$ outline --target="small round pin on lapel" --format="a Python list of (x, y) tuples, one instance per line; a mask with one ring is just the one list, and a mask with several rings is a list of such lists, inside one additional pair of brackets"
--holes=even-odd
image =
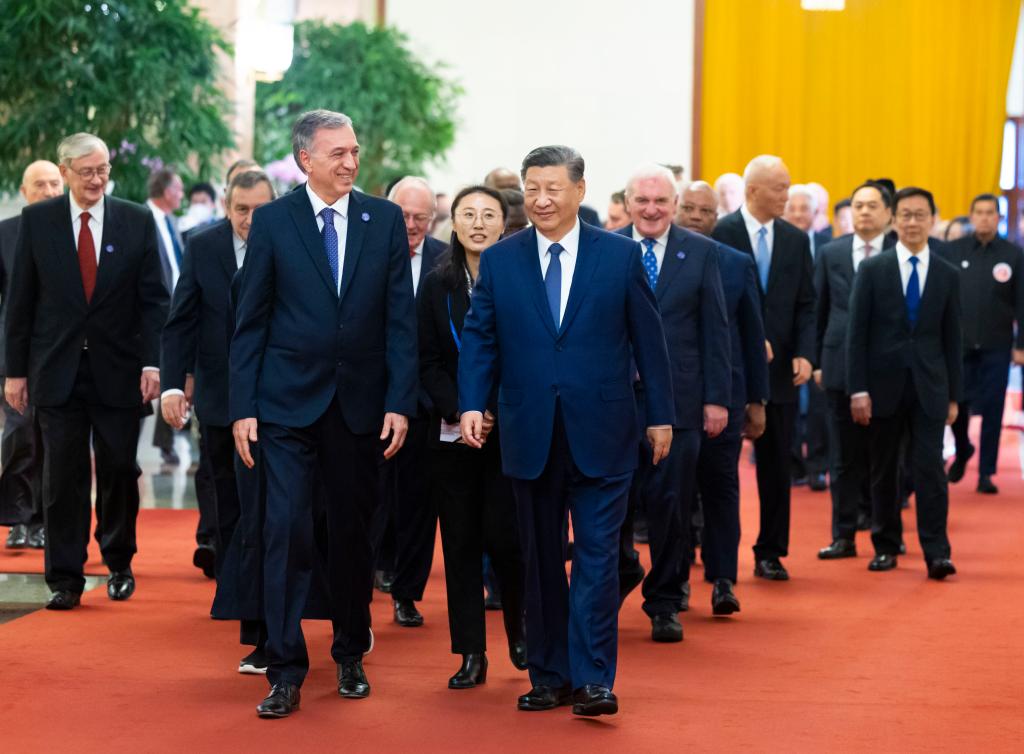
[(107, 253), (110, 253), (114, 251), (114, 246), (112, 245), (108, 245), (104, 248)]
[(676, 253), (676, 257), (681, 260), (685, 259), (686, 255), (684, 251), (679, 251)]
[(365, 212), (361, 214), (361, 218), (363, 222), (367, 222), (371, 219), (369, 213)]

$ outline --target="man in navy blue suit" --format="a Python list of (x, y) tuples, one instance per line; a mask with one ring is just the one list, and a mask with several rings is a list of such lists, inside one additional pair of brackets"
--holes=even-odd
[[(645, 423), (655, 465), (669, 454), (674, 420), (670, 366), (660, 318), (636, 242), (577, 221), (577, 211), (585, 193), (584, 160), (574, 148), (549, 145), (529, 152), (522, 164), (526, 209), (534, 227), (509, 237), (485, 251), (464, 330), (459, 375), (462, 436), (470, 446), (480, 448), (485, 437), (483, 411), (490, 406), (495, 387), (504, 472), (513, 480), (526, 565), (528, 660), (532, 689), (518, 700), (519, 710), (547, 710), (572, 702), (574, 714), (591, 716), (617, 713), (618, 703), (612, 689), (616, 670), (618, 589), (616, 545), (625, 514), (639, 437), (632, 381), (637, 368), (648, 392)], [(566, 511), (571, 512), (575, 543), (570, 588), (564, 572)]]
[[(643, 582), (644, 610), (652, 622), (652, 640), (659, 642), (680, 642), (684, 634), (676, 613), (686, 608), (689, 575), (690, 523), (702, 429), (710, 437), (717, 437), (727, 425), (731, 385), (729, 332), (715, 242), (672, 224), (678, 205), (678, 190), (672, 171), (657, 164), (636, 170), (625, 187), (626, 204), (631, 223), (617, 232), (641, 244), (646, 278), (658, 302), (671, 363), (675, 420), (670, 453), (661, 465), (651, 466), (651, 448), (641, 439), (639, 465), (633, 482), (635, 493), (645, 501), (650, 534), (651, 570)], [(648, 391), (643, 380), (635, 384), (638, 406), (645, 406)]]
[(247, 467), (253, 465), (249, 442), (260, 441), (266, 474), (267, 496), (264, 532), (264, 598), (270, 695), (257, 707), (260, 717), (284, 717), (299, 707), (299, 689), (310, 666), (300, 623), (311, 581), (314, 536), (313, 497), (317, 466), (325, 489), (327, 565), (334, 636), (331, 652), (338, 667), (338, 693), (345, 698), (364, 698), (371, 691), (362, 666), (362, 655), (369, 650), (373, 563), (369, 524), (378, 502), (377, 468), (382, 442), (391, 437), (383, 455), (388, 459), (401, 448), (416, 404), (417, 356), (414, 302), (406, 230), (398, 206), (353, 190), (359, 166), (359, 144), (348, 116), (318, 109), (301, 115), (293, 127), (293, 154), (309, 180), (305, 186), (259, 209), (254, 215), (242, 277), (230, 355), (230, 408), (236, 447)]

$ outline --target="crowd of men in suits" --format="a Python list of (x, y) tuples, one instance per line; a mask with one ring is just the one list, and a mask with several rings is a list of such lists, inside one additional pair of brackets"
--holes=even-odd
[[(655, 642), (679, 642), (697, 539), (715, 616), (738, 613), (739, 460), (744, 438), (752, 439), (760, 510), (754, 576), (787, 581), (793, 464), (808, 445), (805, 475), (816, 489), (832, 489), (832, 532), (820, 559), (855, 557), (857, 530), (871, 528), (873, 572), (891, 570), (905, 550), (900, 511), (907, 487), (913, 490), (926, 575), (939, 581), (955, 573), (947, 531), (948, 481), (959, 481), (973, 452), (966, 426), (971, 411), (983, 415), (979, 492), (993, 492), (1002, 404), (1011, 363), (1024, 363), (1022, 251), (998, 236), (999, 199), (983, 193), (971, 205), (972, 232), (947, 245), (930, 237), (937, 209), (927, 189), (868, 179), (836, 206), (834, 238), (817, 222), (827, 204), (812, 185), (794, 185), (780, 157), (758, 155), (737, 175), (683, 185), (664, 165), (638, 167), (609, 208), (610, 233), (586, 215), (584, 159), (570, 146), (542, 146), (526, 155), (519, 173), (496, 169), (475, 193), (501, 210), (501, 239), (464, 268), (470, 308), (454, 317), (450, 293), (443, 336), (457, 364), (447, 373), (452, 405), (441, 409), (420, 379), (424, 282), (463, 249), (456, 207), (437, 241), (437, 194), (423, 178), (404, 177), (382, 199), (357, 190), (360, 145), (350, 119), (321, 109), (303, 114), (293, 128), (293, 156), (309, 180), (281, 197), (259, 165), (243, 160), (229, 170), (221, 221), (206, 212), (183, 238), (175, 217), (185, 189), (169, 168), (153, 172), (146, 207), (109, 196), (110, 152), (96, 135), (77, 133), (61, 142), (56, 161), (29, 164), (21, 188), (29, 206), (0, 225), (5, 415), (0, 522), (13, 525), (7, 546), (45, 547), (50, 610), (71, 610), (80, 602), (91, 518), (91, 452), (95, 455), (97, 539), (109, 573), (109, 599), (131, 598), (139, 495), (136, 455), (143, 408), (158, 400), (156, 445), (169, 461), (174, 431), (199, 418), (201, 463), (196, 482), (201, 514), (193, 563), (218, 580), (213, 617), (241, 621), (241, 643), (255, 647), (238, 665), (242, 673), (266, 673), (272, 690), (257, 709), (261, 718), (285, 717), (297, 709), (309, 662), (300, 620), (331, 619), (340, 696), (362, 699), (371, 693), (362, 658), (374, 647), (369, 608), (375, 585), (392, 596), (396, 623), (415, 628), (433, 556), (438, 515), (428, 451), (439, 425), (470, 449), (482, 449), (500, 427), (502, 472), (514, 493), (523, 572), (521, 625), (508, 626), (513, 663), (528, 668), (532, 688), (517, 701), (525, 712), (570, 705), (578, 715), (614, 714), (618, 610), (638, 585)], [(487, 677), (479, 659), (449, 686), (466, 689)], [(956, 459), (946, 470), (942, 442), (947, 424), (956, 429)], [(633, 545), (640, 538), (650, 542), (649, 573)], [(487, 237), (483, 212), (470, 212), (477, 239)]]

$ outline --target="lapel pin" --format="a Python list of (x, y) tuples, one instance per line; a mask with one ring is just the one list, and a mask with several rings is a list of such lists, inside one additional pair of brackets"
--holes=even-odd
[(962, 268), (966, 269), (970, 266), (968, 260), (962, 260), (961, 264)]
[(108, 244), (105, 248), (105, 252), (110, 253), (114, 251), (114, 246)]
[(361, 218), (363, 222), (367, 222), (370, 220), (370, 216), (368, 212), (363, 212), (361, 216)]
[(676, 257), (681, 260), (685, 259), (686, 255), (684, 251), (679, 251), (676, 253)]

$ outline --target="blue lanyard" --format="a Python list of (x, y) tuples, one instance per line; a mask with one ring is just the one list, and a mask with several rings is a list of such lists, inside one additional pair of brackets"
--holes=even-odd
[(449, 293), (447, 297), (447, 304), (450, 329), (457, 351), (461, 353), (461, 339), (457, 331), (452, 318), (451, 307), (451, 294)]

